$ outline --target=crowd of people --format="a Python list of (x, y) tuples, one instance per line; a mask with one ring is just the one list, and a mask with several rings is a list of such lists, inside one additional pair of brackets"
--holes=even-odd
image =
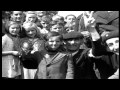
[(7, 21), (2, 20), (2, 78), (5, 79), (119, 79), (119, 11), (85, 11), (77, 17), (72, 14), (68, 15), (65, 17), (58, 15), (47, 15), (45, 11), (12, 11), (11, 15), (9, 20)]

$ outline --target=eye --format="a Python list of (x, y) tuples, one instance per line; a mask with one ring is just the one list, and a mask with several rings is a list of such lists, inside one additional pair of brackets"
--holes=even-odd
[(113, 43), (109, 43), (108, 45), (109, 47), (113, 46)]
[(116, 40), (115, 43), (119, 43), (119, 40)]

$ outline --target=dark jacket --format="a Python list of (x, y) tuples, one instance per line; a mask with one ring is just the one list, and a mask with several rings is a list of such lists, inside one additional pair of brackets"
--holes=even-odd
[(73, 64), (72, 59), (69, 57), (70, 56), (64, 53), (57, 53), (52, 59), (50, 58), (43, 58), (38, 67), (38, 70), (36, 74), (35, 79), (73, 79), (73, 74), (74, 76), (73, 71)]
[(91, 59), (92, 59), (92, 58), (88, 56), (89, 52), (90, 49), (85, 49), (87, 50), (83, 49), (79, 49), (78, 53), (73, 56), (74, 68), (75, 68), (74, 73), (75, 74), (74, 77), (76, 79), (97, 79), (95, 72), (93, 68), (93, 64), (94, 65)]
[(110, 76), (114, 74), (119, 67), (119, 55), (117, 55), (112, 52), (107, 51), (106, 49), (107, 48), (102, 45), (100, 40), (98, 40), (100, 41), (95, 44), (94, 45), (93, 51), (93, 55), (97, 57), (97, 56), (101, 56), (97, 58), (95, 58), (91, 59), (95, 62), (95, 64), (99, 71), (101, 79), (106, 79)]

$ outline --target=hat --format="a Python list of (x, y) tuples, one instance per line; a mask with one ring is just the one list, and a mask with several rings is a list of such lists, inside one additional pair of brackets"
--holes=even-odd
[(112, 38), (119, 37), (119, 31), (117, 30), (115, 31), (113, 31), (109, 33), (102, 37), (102, 41), (104, 42), (109, 39)]
[(63, 38), (64, 40), (68, 39), (72, 39), (79, 38), (83, 39), (84, 36), (79, 32), (75, 31), (70, 32), (65, 34), (63, 34)]

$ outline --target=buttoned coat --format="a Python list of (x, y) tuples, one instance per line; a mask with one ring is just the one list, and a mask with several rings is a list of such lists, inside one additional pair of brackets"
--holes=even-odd
[(34, 78), (39, 79), (73, 79), (73, 74), (74, 76), (73, 72), (74, 74), (73, 69), (73, 64), (72, 60), (69, 55), (68, 55), (64, 53), (59, 53), (59, 52), (52, 58), (43, 58), (38, 67), (38, 72), (37, 70), (36, 77)]

